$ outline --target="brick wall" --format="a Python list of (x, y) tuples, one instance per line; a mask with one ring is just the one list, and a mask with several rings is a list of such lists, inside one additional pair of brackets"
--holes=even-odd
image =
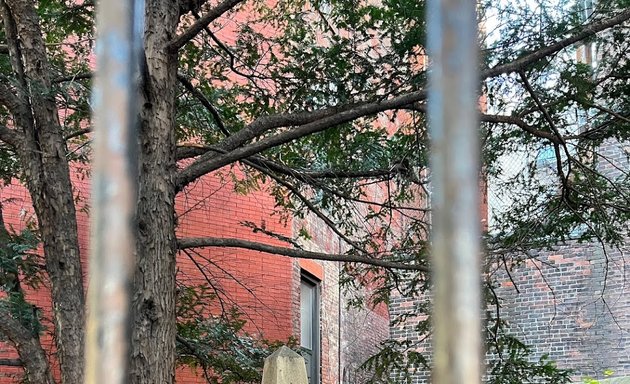
[(550, 251), (539, 251), (512, 272), (513, 285), (505, 275), (498, 277), (503, 281), (497, 292), (502, 299), (502, 316), (508, 320), (511, 331), (524, 342), (533, 347), (533, 359), (546, 354), (561, 367), (575, 370), (576, 377), (588, 376), (602, 378), (603, 370), (610, 369), (617, 375), (630, 375), (630, 290), (628, 284), (630, 273), (626, 261), (630, 247), (603, 250), (598, 244), (569, 244)]
[[(630, 273), (627, 259), (630, 254), (630, 242), (626, 237), (625, 246), (614, 248), (605, 248), (596, 242), (582, 244), (574, 242), (549, 250), (540, 250), (529, 253), (530, 258), (512, 272), (513, 284), (505, 274), (498, 276), (500, 287), (498, 293), (503, 299), (502, 310), (514, 333), (533, 348), (535, 359), (546, 353), (561, 367), (574, 370), (576, 378), (589, 377), (603, 378), (603, 371), (611, 369), (617, 377), (630, 374)], [(597, 154), (597, 169), (611, 180), (621, 177), (629, 168), (630, 143), (617, 143), (611, 140), (603, 143)]]
[[(511, 278), (499, 267), (493, 278), (498, 286), (497, 293), (501, 299), (501, 316), (508, 321), (511, 332), (532, 348), (532, 360), (547, 354), (561, 368), (575, 370), (574, 379), (579, 382), (584, 377), (603, 378), (603, 370), (612, 370), (615, 376), (630, 375), (630, 265), (628, 261), (630, 248), (628, 238), (625, 246), (614, 248), (604, 248), (598, 243), (581, 243), (573, 242), (547, 250), (535, 250), (529, 253), (525, 261), (511, 272)], [(630, 143), (605, 142), (598, 155), (598, 169), (612, 180), (623, 175), (629, 168)], [(413, 329), (422, 317), (411, 317), (403, 323), (391, 328), (392, 339), (417, 342), (416, 350), (430, 354), (431, 347), (429, 341), (420, 342), (421, 336)], [(394, 297), (390, 306), (390, 313), (394, 316), (414, 310), (414, 306), (426, 303), (426, 298), (411, 300), (400, 297)], [(429, 372), (421, 371), (413, 376), (412, 384), (429, 383)], [(484, 199), (482, 213), (486, 208), (488, 202)]]
[[(245, 314), (247, 332), (270, 339), (286, 340), (292, 335), (299, 338), (300, 322), (299, 283), (302, 269), (318, 275), (321, 280), (321, 346), (322, 358), (321, 375), (323, 384), (358, 383), (364, 378), (356, 368), (376, 350), (380, 341), (388, 338), (388, 322), (386, 310), (349, 310), (345, 308), (346, 298), (339, 288), (339, 262), (302, 261), (245, 250), (222, 248), (199, 249), (190, 255), (178, 254), (178, 280), (190, 285), (203, 284), (208, 276), (227, 307), (235, 305)], [(243, 194), (236, 193), (231, 179), (222, 173), (205, 176), (181, 194), (176, 203), (178, 218), (178, 236), (204, 236), (241, 238), (275, 245), (288, 246), (278, 240), (260, 233), (255, 233), (242, 223), (251, 222), (267, 230), (290, 237), (299, 229), (290, 219), (282, 222), (274, 211), (274, 200), (263, 189)], [(5, 222), (18, 230), (34, 217), (28, 194), (18, 183), (1, 189)], [(314, 236), (308, 248), (333, 253), (339, 252), (339, 240), (324, 224), (311, 216), (302, 224), (308, 226)], [(89, 219), (85, 210), (79, 209), (78, 218), (81, 252), (87, 257), (89, 234)], [(45, 287), (29, 294), (29, 300), (39, 307), (46, 318), (51, 317), (49, 293)], [(89, 194), (89, 180), (77, 172), (73, 178), (77, 192), (83, 199), (78, 208), (86, 207)], [(21, 368), (0, 366), (0, 383), (17, 383), (22, 374)], [(177, 381), (189, 383), (203, 382), (194, 370), (184, 367), (177, 370)], [(0, 358), (17, 358), (16, 353), (8, 343), (0, 343)], [(48, 322), (48, 332), (41, 337), (46, 348), (53, 354), (52, 327)], [(208, 308), (209, 312), (217, 313), (219, 306)]]
[[(412, 299), (400, 295), (393, 292), (389, 308), (391, 321), (395, 324), (390, 328), (391, 338), (401, 342), (409, 342), (409, 351), (418, 352), (430, 360), (432, 350), (431, 341), (426, 334), (419, 332), (417, 327), (422, 322), (427, 320), (426, 310), (421, 308), (429, 302), (428, 296), (418, 297)], [(429, 382), (430, 372), (421, 366), (416, 366), (414, 372), (410, 374), (410, 384), (423, 384)], [(405, 375), (410, 372), (403, 372), (395, 371), (390, 374), (393, 379), (399, 378), (401, 374)], [(403, 315), (404, 321), (396, 322)]]
[[(320, 334), (321, 338), (321, 376), (323, 384), (333, 384), (337, 383), (356, 384), (365, 382), (369, 374), (359, 368), (368, 358), (378, 351), (381, 342), (389, 338), (389, 321), (387, 309), (382, 307), (358, 309), (348, 308), (346, 304), (351, 293), (340, 287), (339, 280), (342, 264), (338, 262), (313, 261), (313, 262), (296, 261), (298, 277), (301, 269), (321, 278)], [(301, 228), (306, 229), (313, 238), (304, 244), (305, 249), (330, 253), (343, 253), (346, 245), (319, 219), (310, 214), (303, 219), (295, 219), (292, 224), (296, 233)], [(314, 270), (310, 263), (315, 263), (321, 267), (321, 272)], [(369, 294), (368, 290), (361, 294)]]
[[(271, 340), (285, 340), (296, 331), (293, 324), (299, 317), (299, 305), (296, 312), (292, 303), (295, 295), (293, 269), (293, 263), (291, 259), (244, 250), (210, 248), (200, 250), (193, 256), (194, 262), (184, 254), (178, 254), (178, 280), (192, 285), (204, 283), (205, 279), (200, 269), (212, 280), (226, 306), (237, 305), (245, 314), (247, 331)], [(214, 236), (234, 237), (280, 245), (279, 241), (251, 230), (240, 223), (246, 221), (265, 226), (269, 231), (291, 236), (291, 222), (279, 222), (277, 216), (273, 215), (273, 199), (262, 191), (255, 191), (246, 195), (235, 193), (233, 184), (216, 173), (203, 178), (179, 196), (177, 201), (178, 223), (178, 236)], [(2, 203), (5, 222), (18, 231), (29, 221), (34, 219), (28, 193), (18, 183), (1, 188)], [(45, 283), (37, 292), (29, 292), (28, 299), (42, 310), (47, 331), (42, 337), (42, 343), (53, 354), (50, 318), (50, 297)], [(85, 210), (78, 209), (79, 236), (82, 254), (87, 257), (89, 234), (89, 219)], [(0, 383), (18, 382), (22, 369), (0, 366)], [(77, 192), (86, 200), (89, 196), (89, 180), (75, 173), (73, 179)], [(191, 383), (200, 381), (189, 368), (178, 370), (177, 381)], [(9, 344), (0, 343), (0, 358), (17, 358), (16, 354)], [(79, 208), (87, 204), (84, 200), (79, 203)], [(216, 313), (219, 307), (207, 309)]]

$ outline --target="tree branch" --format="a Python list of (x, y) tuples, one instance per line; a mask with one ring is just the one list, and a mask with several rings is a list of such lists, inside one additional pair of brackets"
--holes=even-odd
[(38, 339), (33, 336), (19, 321), (12, 316), (6, 307), (0, 305), (0, 330), (11, 342), (15, 346), (26, 373), (29, 382), (51, 384), (55, 383), (52, 375), (49, 369), (49, 365), (44, 351)]
[(302, 182), (309, 183), (315, 179), (369, 179), (387, 177), (397, 174), (402, 174), (410, 171), (401, 164), (396, 164), (389, 168), (366, 170), (357, 170), (333, 169), (319, 170), (297, 169), (292, 168), (277, 162), (266, 159), (261, 156), (255, 155), (243, 160), (247, 160), (257, 165), (277, 173), (292, 177)]
[(178, 81), (183, 85), (185, 89), (189, 91), (211, 114), (220, 131), (227, 136), (231, 135), (224, 124), (218, 111), (206, 97), (200, 91), (196, 89), (190, 81), (182, 74), (178, 73), (177, 76)]
[(268, 77), (257, 74), (255, 74), (256, 70), (255, 68), (247, 68), (253, 73), (247, 74), (239, 70), (236, 66), (236, 62), (237, 58), (230, 48), (223, 43), (218, 37), (207, 28), (205, 30), (209, 36), (218, 46), (221, 49), (228, 55), (229, 59), (229, 66), (232, 71), (238, 75), (250, 80), (257, 79), (263, 79)]
[[(180, 172), (176, 181), (176, 185), (179, 191), (197, 178), (231, 163), (258, 153), (265, 150), (320, 131), (360, 118), (388, 110), (402, 108), (422, 100), (426, 97), (425, 91), (421, 90), (382, 101), (357, 105), (348, 105), (329, 108), (313, 112), (306, 112), (294, 114), (268, 116), (256, 120), (247, 127), (221, 142), (218, 146), (225, 154), (209, 153), (202, 155), (188, 167)], [(569, 37), (549, 46), (530, 53), (512, 62), (482, 71), (481, 79), (521, 70), (529, 65), (570, 45), (630, 19), (630, 10), (626, 10), (614, 17), (583, 26), (580, 31)], [(272, 136), (267, 137), (248, 145), (243, 145), (248, 141), (272, 129), (291, 126), (295, 127)], [(521, 128), (526, 127), (530, 133), (541, 134), (542, 131), (532, 129), (521, 123)], [(542, 134), (549, 140), (551, 136)]]
[[(351, 106), (334, 107), (308, 113), (269, 116), (255, 121), (246, 128), (232, 135), (217, 146), (227, 153), (223, 154), (207, 153), (201, 156), (179, 174), (176, 181), (176, 186), (179, 191), (197, 178), (231, 163), (261, 152), (265, 150), (338, 125), (363, 117), (387, 110), (399, 108), (424, 99), (427, 94), (423, 91), (418, 91), (382, 101)], [(270, 129), (298, 124), (298, 126), (241, 147), (235, 145), (244, 139), (249, 140)], [(318, 119), (319, 115), (324, 117)]]
[(540, 130), (528, 124), (520, 118), (513, 116), (497, 115), (481, 114), (479, 119), (483, 122), (499, 124), (512, 124), (533, 135), (540, 138), (546, 139), (555, 144), (558, 143), (559, 139), (557, 136), (550, 132)]
[(575, 34), (548, 46), (527, 54), (516, 60), (510, 63), (499, 65), (493, 68), (482, 71), (482, 78), (494, 77), (501, 74), (515, 72), (525, 69), (526, 67), (571, 45), (594, 35), (602, 31), (620, 24), (630, 19), (630, 9), (626, 9), (613, 17), (588, 24), (581, 27)]
[(253, 242), (239, 239), (229, 238), (184, 238), (177, 241), (179, 250), (192, 248), (209, 247), (221, 247), (246, 249), (288, 257), (320, 260), (329, 261), (337, 261), (359, 263), (392, 269), (413, 270), (424, 272), (430, 272), (426, 266), (407, 264), (404, 263), (347, 254), (331, 254), (288, 248)]
[(167, 49), (173, 52), (177, 51), (193, 38), (207, 26), (215, 20), (245, 0), (225, 0), (216, 6), (208, 11), (198, 20), (194, 23), (185, 31), (170, 42)]
[[(559, 143), (559, 139), (554, 133), (540, 130), (528, 124), (521, 119), (515, 116), (500, 115), (480, 114), (480, 120), (483, 122), (499, 124), (510, 124), (515, 125), (527, 132), (535, 136), (546, 139), (554, 143)], [(409, 109), (423, 113), (427, 112), (426, 104), (415, 103), (407, 109)]]
[[(314, 179), (369, 179), (385, 177), (397, 174), (403, 174), (409, 172), (409, 169), (400, 164), (395, 164), (389, 168), (362, 170), (330, 169), (314, 170), (312, 169), (292, 168), (278, 162), (266, 159), (258, 154), (247, 158), (247, 160), (264, 167), (270, 170), (284, 175), (291, 176), (303, 182), (308, 182)], [(211, 146), (189, 144), (177, 146), (176, 160), (182, 160), (202, 155), (210, 151), (224, 153)]]
[(278, 183), (286, 188), (296, 197), (313, 213), (319, 218), (338, 236), (347, 244), (354, 248), (356, 250), (361, 253), (367, 253), (358, 243), (347, 237), (340, 229), (338, 229), (334, 222), (299, 191), (297, 187), (270, 172), (268, 172), (261, 166), (250, 161), (244, 160), (245, 163), (265, 174), (266, 174)]
[(64, 140), (66, 141), (71, 139), (77, 137), (88, 134), (92, 132), (92, 128), (90, 127), (82, 129), (81, 129), (71, 133), (63, 137)]
[(21, 367), (24, 365), (20, 359), (11, 359), (4, 358), (0, 359), (0, 366), (4, 366)]
[(6, 143), (15, 148), (19, 147), (22, 140), (20, 132), (9, 128), (3, 125), (0, 125), (0, 140)]
[[(556, 126), (549, 112), (540, 99), (531, 85), (524, 71), (522, 69), (519, 74), (525, 88), (536, 104), (555, 135), (558, 141), (554, 143), (554, 148), (556, 159), (556, 167), (558, 176), (562, 184), (562, 195), (565, 200), (570, 201), (569, 192), (569, 187), (568, 178), (571, 173), (571, 155), (562, 136)], [(564, 172), (559, 147), (562, 146), (567, 157), (568, 170), (566, 176)]]
[(61, 77), (53, 78), (51, 82), (54, 84), (57, 84), (70, 81), (70, 82), (74, 82), (78, 80), (91, 80), (93, 76), (93, 73), (77, 73), (79, 74), (65, 76)]
[(589, 107), (611, 115), (617, 119), (623, 121), (627, 123), (630, 123), (630, 119), (626, 116), (622, 115), (611, 109), (603, 106), (598, 105), (594, 103), (589, 102), (582, 100), (578, 101), (574, 99), (574, 101), (578, 102)]

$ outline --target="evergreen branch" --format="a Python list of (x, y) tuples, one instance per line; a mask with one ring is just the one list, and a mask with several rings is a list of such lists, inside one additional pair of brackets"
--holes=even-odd
[[(242, 130), (223, 140), (218, 146), (226, 153), (219, 155), (212, 153), (207, 153), (201, 156), (179, 174), (176, 183), (178, 191), (197, 178), (231, 163), (302, 137), (363, 117), (373, 115), (383, 111), (407, 107), (425, 99), (427, 94), (424, 90), (420, 90), (381, 101), (362, 104), (352, 104), (328, 108), (313, 112), (306, 112), (276, 115), (259, 118)], [(498, 66), (481, 72), (481, 78), (488, 78), (502, 74), (520, 71), (539, 60), (606, 29), (619, 25), (630, 18), (630, 10), (626, 10), (614, 17), (583, 26), (580, 31), (569, 37), (549, 46), (530, 53), (510, 63)], [(254, 143), (243, 145), (248, 141), (270, 130), (283, 127), (295, 127), (262, 139)], [(535, 132), (540, 134), (542, 131), (530, 129), (530, 133)]]
[[(569, 190), (570, 188), (568, 179), (571, 173), (571, 165), (570, 160), (571, 156), (565, 141), (556, 126), (550, 114), (543, 104), (531, 85), (524, 71), (520, 70), (519, 75), (525, 88), (532, 98), (558, 140), (558, 142), (554, 142), (554, 148), (556, 160), (556, 167), (558, 176), (562, 184), (562, 194), (563, 198), (570, 202)], [(568, 168), (566, 176), (563, 169), (562, 161), (559, 148), (561, 145), (568, 159)]]
[(188, 238), (178, 239), (177, 243), (180, 250), (192, 248), (211, 247), (221, 247), (247, 249), (267, 253), (294, 258), (310, 259), (328, 261), (337, 261), (366, 264), (390, 269), (413, 270), (423, 272), (429, 272), (429, 268), (425, 266), (408, 264), (380, 259), (354, 255), (350, 254), (330, 254), (276, 246), (244, 240), (232, 238), (215, 238), (208, 237), (204, 238)]
[[(176, 183), (177, 189), (180, 190), (199, 177), (231, 163), (251, 156), (266, 150), (298, 139), (359, 118), (376, 114), (383, 111), (399, 108), (424, 99), (426, 95), (426, 91), (418, 91), (374, 103), (348, 105), (340, 107), (333, 107), (313, 112), (304, 112), (296, 114), (276, 115), (258, 119), (247, 127), (222, 141), (217, 147), (223, 150), (225, 154), (208, 153), (201, 156), (179, 174)], [(269, 130), (276, 128), (297, 125), (297, 127), (289, 129), (247, 145), (241, 144)]]
[(569, 46), (592, 36), (602, 31), (621, 24), (630, 18), (630, 9), (626, 9), (613, 17), (587, 24), (583, 26), (572, 35), (555, 43), (525, 55), (517, 59), (510, 63), (499, 65), (493, 68), (483, 71), (481, 78), (488, 78), (507, 73), (517, 72), (524, 69), (530, 65), (544, 58), (554, 54)]

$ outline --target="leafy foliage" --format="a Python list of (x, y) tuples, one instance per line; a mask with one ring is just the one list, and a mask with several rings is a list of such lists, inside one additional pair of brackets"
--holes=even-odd
[[(200, 368), (208, 383), (260, 383), (264, 359), (282, 344), (281, 342), (272, 342), (252, 336), (244, 330), (246, 323), (237, 307), (231, 308), (219, 316), (211, 314), (207, 309), (213, 307), (218, 299), (207, 286), (184, 286), (179, 289), (177, 335), (178, 363), (194, 369)], [(289, 346), (295, 347), (295, 340), (289, 340)]]
[(40, 311), (36, 306), (28, 302), (25, 297), (24, 287), (37, 288), (42, 281), (43, 275), (40, 256), (35, 252), (39, 241), (31, 228), (27, 228), (18, 234), (9, 232), (4, 228), (0, 228), (0, 235), (3, 244), (0, 248), (0, 289), (7, 294), (0, 301), (0, 305), (7, 307), (12, 315), (27, 329), (31, 331), (34, 337), (38, 337), (44, 328), (40, 321)]

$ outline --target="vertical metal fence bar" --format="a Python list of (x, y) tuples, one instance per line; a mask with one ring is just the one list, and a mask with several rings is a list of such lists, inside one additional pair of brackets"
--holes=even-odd
[(86, 360), (86, 383), (122, 384), (126, 382), (129, 350), (129, 317), (131, 277), (133, 273), (135, 241), (133, 220), (136, 204), (137, 187), (136, 143), (136, 90), (135, 71), (137, 67), (137, 48), (140, 37), (138, 22), (142, 7), (137, 0), (108, 0), (99, 2), (97, 16), (97, 30), (98, 36), (96, 46), (97, 72), (93, 90), (94, 161), (93, 166), (91, 227), (92, 234), (89, 267), (88, 314)]
[(430, 72), (429, 109), (429, 123), (432, 143), (433, 223), (433, 234), (432, 241), (435, 290), (434, 327), (434, 365), (433, 382), (437, 384), (476, 384), (480, 382), (481, 355), (479, 243), (480, 233), (479, 210), (479, 165), (477, 95), (478, 72), (476, 2), (472, 0), (428, 0), (428, 52), (433, 63)]

